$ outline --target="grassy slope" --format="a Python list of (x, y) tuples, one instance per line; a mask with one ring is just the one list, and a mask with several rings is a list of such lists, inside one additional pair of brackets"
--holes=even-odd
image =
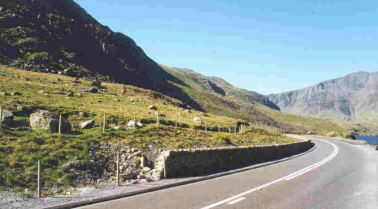
[[(328, 119), (324, 119), (286, 113), (274, 110), (254, 101), (250, 102), (244, 100), (248, 92), (241, 90), (237, 90), (233, 86), (229, 96), (224, 96), (208, 91), (199, 81), (207, 78), (199, 74), (193, 73), (188, 73), (192, 75), (189, 77), (183, 72), (174, 68), (162, 66), (167, 71), (184, 82), (187, 86), (177, 85), (190, 95), (207, 110), (219, 114), (227, 115), (231, 117), (240, 118), (250, 121), (257, 127), (272, 131), (295, 133), (306, 133), (310, 131), (313, 133), (325, 135), (331, 132), (335, 132), (336, 135), (345, 136), (352, 132), (354, 130), (358, 130), (362, 133), (369, 133), (368, 128), (374, 132), (370, 126), (364, 125)], [(222, 85), (223, 88), (230, 88), (229, 86)], [(253, 92), (249, 93), (253, 96)]]
[[(213, 131), (204, 131), (203, 126), (197, 125), (195, 131), (191, 129), (193, 117), (201, 115), (198, 111), (185, 112), (180, 101), (167, 97), (155, 92), (130, 86), (108, 83), (102, 84), (105, 88), (96, 94), (79, 92), (79, 88), (91, 86), (89, 81), (81, 80), (79, 84), (73, 84), (74, 78), (60, 75), (31, 72), (0, 66), (0, 91), (9, 93), (17, 91), (22, 94), (18, 96), (1, 96), (0, 104), (6, 109), (15, 110), (17, 105), (22, 105), (27, 108), (26, 114), (15, 117), (14, 125), (0, 129), (0, 187), (35, 188), (36, 168), (37, 159), (41, 159), (44, 168), (46, 187), (54, 185), (65, 185), (70, 184), (70, 174), (64, 173), (60, 167), (63, 163), (76, 158), (83, 160), (88, 156), (89, 149), (92, 143), (109, 142), (115, 142), (124, 143), (136, 147), (143, 147), (149, 145), (165, 149), (196, 147), (207, 147), (288, 143), (293, 142), (289, 138), (252, 127), (244, 134), (227, 133), (228, 125), (235, 126), (239, 120), (231, 117), (221, 116), (209, 113), (206, 117), (200, 117)], [(100, 125), (105, 112), (109, 126), (104, 135), (100, 126), (89, 130), (76, 130), (72, 133), (59, 136), (54, 133), (32, 130), (28, 124), (28, 114), (38, 109), (47, 109), (68, 118), (73, 125), (92, 118)], [(117, 131), (110, 128), (111, 124), (125, 125), (133, 116), (147, 125), (135, 131)], [(157, 106), (159, 112), (166, 116), (160, 119), (162, 124), (158, 130), (155, 124), (155, 112), (147, 109), (152, 104)], [(78, 112), (88, 112), (89, 118), (80, 118)], [(75, 97), (69, 97), (65, 95), (68, 90), (75, 92)], [(216, 132), (218, 123), (221, 126), (223, 133)], [(174, 124), (178, 120), (179, 127), (175, 129)], [(124, 86), (126, 93), (121, 93)], [(49, 92), (47, 95), (40, 91)], [(82, 93), (81, 97), (76, 95)], [(57, 81), (58, 77), (62, 81)]]

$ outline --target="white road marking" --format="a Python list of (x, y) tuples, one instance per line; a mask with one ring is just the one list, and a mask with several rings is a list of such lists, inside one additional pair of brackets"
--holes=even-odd
[(333, 146), (333, 151), (331, 155), (319, 162), (300, 170), (278, 179), (265, 184), (249, 190), (229, 198), (225, 199), (213, 204), (200, 208), (203, 209), (209, 209), (223, 204), (229, 202), (246, 195), (255, 191), (260, 190), (271, 185), (279, 182), (285, 180), (290, 180), (310, 171), (328, 162), (334, 158), (337, 155), (338, 151), (338, 147), (334, 144), (324, 140), (318, 140), (325, 142)]
[(245, 199), (245, 197), (240, 197), (242, 198), (239, 198), (235, 200), (229, 202), (228, 204), (231, 205), (235, 204)]

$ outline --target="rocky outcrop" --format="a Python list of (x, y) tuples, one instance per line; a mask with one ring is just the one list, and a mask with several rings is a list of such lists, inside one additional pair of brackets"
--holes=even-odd
[[(44, 130), (52, 132), (58, 132), (59, 128), (59, 116), (54, 114), (49, 111), (45, 110), (40, 110), (30, 115), (30, 124), (33, 129), (38, 130)], [(66, 133), (71, 131), (71, 125), (66, 119), (62, 118), (61, 125), (61, 132), (63, 133), (67, 132)]]
[(326, 81), (304, 89), (277, 94), (273, 94), (269, 95), (269, 99), (274, 103), (279, 106), (282, 111), (313, 116), (350, 121), (360, 121), (367, 122), (375, 120), (378, 116), (378, 73), (357, 72), (337, 79)]

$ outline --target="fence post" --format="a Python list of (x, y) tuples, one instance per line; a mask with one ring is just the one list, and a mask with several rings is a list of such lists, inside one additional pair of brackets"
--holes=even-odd
[(116, 158), (117, 162), (116, 165), (117, 166), (116, 173), (116, 182), (117, 188), (120, 184), (119, 183), (119, 166), (120, 168), (119, 163), (119, 161), (120, 155), (118, 151), (117, 156), (117, 160)]
[(168, 178), (167, 177), (166, 168), (166, 156), (164, 156), (164, 161), (163, 174), (164, 179)]
[(0, 128), (2, 128), (2, 127), (3, 122), (2, 124), (3, 119), (2, 121), (3, 115), (3, 110), (1, 105), (0, 108)]
[(58, 130), (58, 134), (61, 135), (61, 129), (62, 119), (62, 115), (59, 115), (59, 119)]
[(177, 129), (178, 123), (176, 119), (175, 124), (175, 129)]
[(156, 116), (157, 117), (156, 124), (158, 129), (159, 127), (159, 114), (158, 110)]
[(218, 128), (218, 132), (220, 132), (220, 127), (218, 122), (217, 124)]
[(104, 114), (103, 125), (103, 133), (105, 133), (106, 123), (106, 114)]
[(205, 121), (204, 123), (204, 127), (205, 133), (207, 130), (207, 126)]
[(38, 160), (38, 167), (37, 182), (37, 198), (41, 198), (41, 162), (42, 161)]

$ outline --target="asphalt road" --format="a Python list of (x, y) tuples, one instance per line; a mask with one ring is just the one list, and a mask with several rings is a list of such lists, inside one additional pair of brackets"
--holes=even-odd
[(214, 179), (130, 197), (82, 207), (94, 209), (110, 208), (115, 209), (137, 209), (141, 208), (166, 209), (191, 208), (199, 209), (220, 208), (287, 208), (292, 209), (296, 208), (333, 209), (341, 208), (346, 209), (378, 209), (378, 151), (361, 145), (353, 145), (337, 141), (325, 141), (313, 138), (317, 146), (315, 150), (309, 153), (293, 159), (272, 165)]

